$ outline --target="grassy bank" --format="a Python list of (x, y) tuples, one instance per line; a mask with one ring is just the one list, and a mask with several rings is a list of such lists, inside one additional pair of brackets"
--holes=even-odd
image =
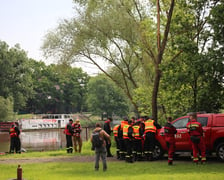
[[(154, 179), (158, 179), (162, 180), (171, 179), (181, 179), (188, 180), (195, 179), (199, 180), (210, 179), (220, 180), (224, 178), (223, 165), (219, 163), (215, 163), (203, 165), (196, 166), (189, 162), (188, 163), (180, 162), (177, 163), (173, 166), (168, 166), (166, 161), (161, 162), (157, 161), (153, 162), (136, 162), (132, 164), (128, 164), (122, 161), (123, 162), (108, 162), (108, 170), (105, 172), (102, 171), (102, 164), (100, 171), (96, 172), (94, 170), (94, 166), (93, 162), (74, 162), (70, 163), (66, 162), (60, 163), (46, 163), (22, 164), (23, 172), (23, 177), (28, 180), (72, 180), (77, 179), (90, 180), (94, 179), (119, 180)], [(6, 180), (12, 178), (16, 178), (16, 171), (17, 165), (11, 164), (0, 164), (1, 173), (0, 174), (0, 180)]]
[[(224, 179), (223, 163), (216, 161), (209, 161), (204, 165), (195, 165), (189, 160), (179, 160), (175, 161), (173, 166), (167, 166), (167, 160), (154, 161), (150, 162), (136, 162), (131, 164), (123, 161), (116, 161), (116, 162), (108, 160), (108, 170), (105, 172), (102, 171), (102, 164), (100, 161), (100, 170), (97, 172), (94, 171), (94, 162), (75, 162), (76, 156), (80, 156), (80, 154), (67, 154), (64, 148), (58, 151), (34, 152), (29, 152), (21, 154), (8, 154), (0, 156), (0, 160), (14, 159), (16, 163), (0, 163), (0, 180), (7, 180), (12, 179), (17, 177), (17, 168), (18, 164), (21, 164), (23, 171), (23, 177), (27, 180), (72, 180), (76, 179), (81, 180), (92, 180), (96, 179), (109, 180), (143, 180), (147, 179), (156, 180), (173, 180), (171, 179), (178, 180), (180, 179), (189, 180), (193, 179), (198, 180), (210, 179), (213, 180), (220, 180)], [(69, 157), (75, 161), (69, 162), (49, 162), (21, 163), (20, 161), (21, 159), (44, 158), (49, 158), (51, 157)], [(90, 142), (86, 142), (83, 144), (83, 148), (81, 156), (94, 156), (94, 152), (90, 150), (91, 145)], [(115, 149), (113, 146), (112, 149), (113, 154), (115, 153)]]

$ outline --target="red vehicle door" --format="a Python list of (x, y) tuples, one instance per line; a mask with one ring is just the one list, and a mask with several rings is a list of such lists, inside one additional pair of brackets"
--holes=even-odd
[(175, 126), (177, 130), (177, 132), (175, 136), (176, 144), (176, 151), (190, 151), (191, 149), (191, 147), (189, 139), (188, 131), (186, 127), (187, 122), (188, 124), (189, 119), (186, 115), (185, 117), (182, 117), (177, 119), (172, 122), (173, 126)]

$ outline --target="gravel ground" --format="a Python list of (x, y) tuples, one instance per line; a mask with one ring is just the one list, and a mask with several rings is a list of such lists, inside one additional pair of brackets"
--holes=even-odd
[[(72, 157), (60, 157), (42, 158), (25, 158), (17, 159), (19, 158), (11, 159), (12, 158), (8, 159), (2, 158), (0, 160), (0, 164), (15, 164), (30, 163), (34, 163), (57, 162), (94, 162), (94, 156), (76, 156)], [(115, 158), (117, 157), (111, 157), (107, 158), (107, 161), (119, 161)]]

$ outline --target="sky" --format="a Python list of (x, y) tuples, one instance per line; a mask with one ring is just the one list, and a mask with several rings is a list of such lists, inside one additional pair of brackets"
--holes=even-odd
[[(47, 32), (56, 28), (62, 19), (69, 19), (74, 17), (75, 12), (73, 8), (74, 4), (73, 4), (72, 0), (0, 0), (0, 40), (6, 42), (11, 48), (16, 44), (20, 44), (21, 49), (25, 50), (29, 58), (34, 58), (32, 59), (44, 61), (47, 65), (53, 62), (52, 60), (45, 59), (42, 55), (40, 48), (42, 45), (44, 36)], [(83, 70), (89, 74), (93, 74), (98, 72), (97, 68), (90, 67), (86, 67), (88, 66), (80, 64), (76, 66), (83, 67)]]

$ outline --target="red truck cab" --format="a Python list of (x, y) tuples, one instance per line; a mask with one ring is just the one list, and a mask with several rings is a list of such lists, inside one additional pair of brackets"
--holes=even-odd
[[(197, 121), (201, 123), (203, 127), (206, 146), (206, 151), (210, 153), (215, 152), (219, 160), (220, 160), (224, 161), (224, 114), (214, 114), (210, 113), (212, 114), (198, 114), (197, 117)], [(186, 126), (189, 120), (189, 116), (184, 116), (179, 118), (178, 118), (172, 122), (173, 126), (175, 126), (177, 130), (177, 132), (175, 136), (176, 144), (176, 152), (190, 152), (192, 149), (190, 143), (190, 139)], [(155, 155), (159, 157), (158, 158), (162, 156), (165, 151), (166, 153), (167, 149), (166, 144), (164, 138), (164, 128), (163, 128), (159, 130), (158, 130), (156, 138), (157, 138), (157, 143)]]

